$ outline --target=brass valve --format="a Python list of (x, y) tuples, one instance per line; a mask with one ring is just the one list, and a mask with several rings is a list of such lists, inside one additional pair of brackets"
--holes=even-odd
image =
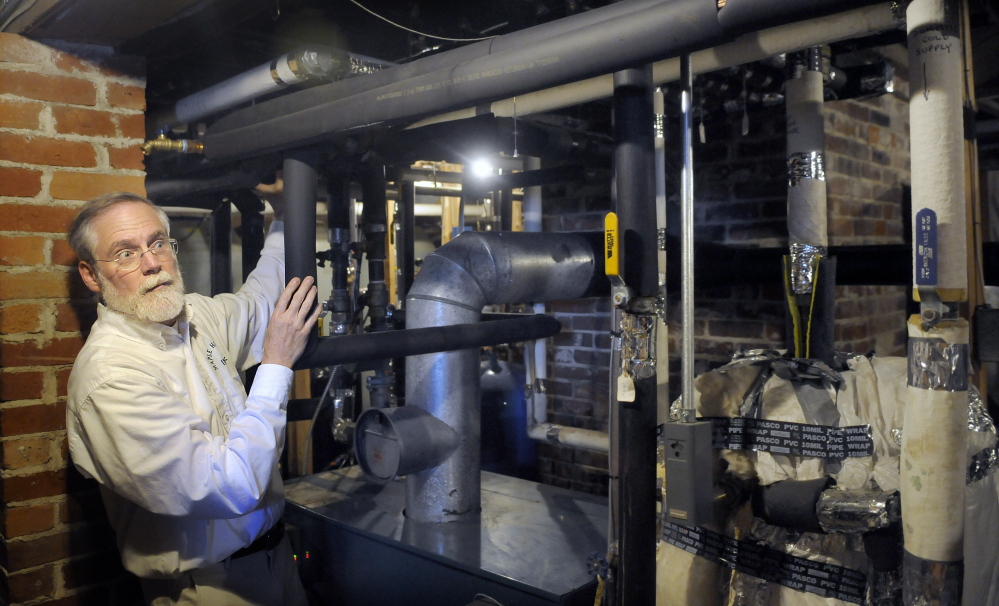
[(171, 151), (189, 154), (198, 154), (203, 153), (204, 146), (201, 142), (193, 140), (176, 140), (168, 139), (165, 134), (161, 133), (157, 138), (147, 141), (141, 146), (144, 154), (148, 156), (154, 151)]

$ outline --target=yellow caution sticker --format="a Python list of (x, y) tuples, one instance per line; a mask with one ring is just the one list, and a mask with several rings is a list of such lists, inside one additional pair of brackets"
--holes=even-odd
[(618, 231), (618, 218), (615, 212), (610, 212), (605, 217), (604, 225), (605, 237), (605, 274), (608, 276), (620, 276), (620, 243)]

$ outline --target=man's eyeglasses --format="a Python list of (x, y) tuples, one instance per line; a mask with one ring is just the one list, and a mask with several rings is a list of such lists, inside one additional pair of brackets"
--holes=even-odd
[(133, 271), (139, 267), (143, 255), (150, 253), (161, 260), (166, 260), (172, 258), (177, 254), (179, 246), (177, 240), (173, 239), (162, 239), (154, 242), (144, 252), (137, 249), (125, 249), (120, 251), (111, 259), (95, 259), (95, 261), (104, 262), (114, 262), (121, 271), (126, 273)]

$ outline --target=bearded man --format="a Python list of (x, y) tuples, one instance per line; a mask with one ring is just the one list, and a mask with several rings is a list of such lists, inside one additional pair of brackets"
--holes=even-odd
[[(77, 469), (98, 482), (125, 568), (140, 577), (148, 604), (273, 605), (307, 603), (281, 519), (284, 503), (282, 482), (277, 467), (284, 440), (287, 401), (293, 375), (291, 367), (301, 353), (319, 312), (312, 278), (292, 279), (284, 290), (282, 222), (273, 223), (257, 266), (239, 292), (211, 297), (185, 293), (176, 255), (177, 241), (170, 238), (168, 218), (160, 208), (141, 196), (117, 192), (94, 198), (81, 209), (68, 234), (84, 284), (99, 296), (98, 317), (72, 371), (68, 386), (67, 426), (70, 451)], [(248, 396), (237, 372), (259, 363), (259, 367)]]

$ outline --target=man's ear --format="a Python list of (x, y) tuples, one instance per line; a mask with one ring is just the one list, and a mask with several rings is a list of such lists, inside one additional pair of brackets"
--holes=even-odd
[(85, 285), (93, 292), (98, 293), (101, 291), (99, 283), (95, 272), (97, 271), (95, 267), (82, 260), (78, 262), (78, 270)]

